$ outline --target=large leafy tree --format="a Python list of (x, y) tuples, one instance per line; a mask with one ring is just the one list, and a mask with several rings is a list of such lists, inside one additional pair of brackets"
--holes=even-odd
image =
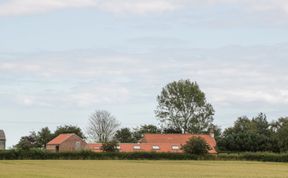
[(207, 132), (209, 127), (213, 121), (214, 110), (211, 104), (207, 102), (204, 92), (201, 91), (197, 83), (189, 80), (182, 80), (178, 81), (174, 81), (163, 88), (161, 94), (157, 97), (158, 103), (157, 108), (155, 112), (158, 119), (168, 128), (172, 127), (177, 130), (181, 130), (185, 133), (200, 133)]
[(103, 143), (110, 141), (114, 136), (117, 129), (120, 125), (120, 124), (116, 119), (115, 117), (111, 115), (108, 111), (100, 110), (99, 110), (94, 113), (91, 116), (89, 120), (89, 124), (87, 130), (88, 133), (90, 137), (93, 141), (95, 141)]

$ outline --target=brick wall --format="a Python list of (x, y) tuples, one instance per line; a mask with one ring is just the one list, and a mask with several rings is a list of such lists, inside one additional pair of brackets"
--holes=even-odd
[(3, 140), (0, 140), (0, 150), (5, 150), (5, 142), (7, 141)]
[(59, 146), (59, 152), (67, 152), (80, 151), (86, 149), (87, 145), (87, 143), (82, 140), (82, 139), (77, 136), (71, 136), (70, 138), (65, 141), (61, 144)]
[(84, 141), (79, 137), (75, 135), (73, 135), (66, 140), (60, 144), (58, 145), (50, 145), (48, 144), (46, 148), (48, 152), (49, 151), (52, 152), (57, 152), (57, 148), (59, 152), (72, 152), (79, 151), (87, 149), (87, 143)]

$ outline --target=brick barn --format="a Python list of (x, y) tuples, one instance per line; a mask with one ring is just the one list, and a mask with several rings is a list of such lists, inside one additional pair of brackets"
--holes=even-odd
[(75, 134), (61, 134), (55, 138), (48, 143), (46, 147), (47, 151), (54, 152), (74, 152), (84, 150), (87, 148), (87, 143), (81, 138)]
[[(204, 139), (210, 147), (209, 154), (217, 154), (216, 147), (216, 142), (213, 135), (209, 135), (183, 134), (145, 134), (143, 138), (137, 143), (121, 143), (117, 146), (120, 152), (162, 152), (181, 153), (183, 152), (182, 147), (190, 138), (195, 137), (200, 137)], [(51, 141), (47, 144), (47, 148), (49, 151), (60, 152), (72, 151), (89, 150), (96, 152), (102, 152), (101, 148), (102, 144), (100, 143), (94, 143), (88, 144), (79, 137), (74, 134), (62, 134)]]
[(6, 139), (5, 132), (2, 130), (0, 130), (0, 150), (5, 150), (6, 146)]

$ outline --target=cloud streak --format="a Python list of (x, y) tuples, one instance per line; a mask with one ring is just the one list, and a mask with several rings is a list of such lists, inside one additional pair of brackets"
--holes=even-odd
[(92, 8), (103, 11), (115, 13), (128, 13), (137, 14), (158, 13), (181, 10), (184, 9), (189, 9), (191, 10), (203, 7), (214, 7), (219, 5), (228, 6), (234, 6), (242, 8), (248, 10), (258, 12), (265, 12), (269, 11), (278, 12), (282, 12), (288, 15), (288, 2), (285, 0), (268, 0), (264, 1), (260, 0), (204, 0), (200, 1), (196, 0), (120, 0), (68, 0), (8, 0), (0, 4), (0, 16), (14, 16), (35, 14), (44, 13), (52, 11), (70, 8)]
[[(97, 53), (89, 52), (89, 56), (80, 56), (72, 58), (70, 52), (51, 55), (48, 59), (44, 59), (37, 55), (33, 57), (29, 56), (16, 57), (12, 60), (0, 61), (0, 71), (1, 91), (0, 95), (5, 96), (11, 96), (9, 100), (13, 100), (20, 104), (27, 106), (33, 105), (59, 107), (59, 106), (70, 107), (90, 107), (96, 104), (109, 104), (113, 105), (140, 102), (151, 103), (164, 85), (174, 80), (184, 79), (188, 78), (198, 82), (213, 103), (220, 106), (224, 105), (232, 107), (235, 103), (249, 105), (259, 103), (255, 105), (288, 105), (288, 79), (286, 69), (287, 62), (285, 60), (288, 55), (285, 45), (275, 46), (247, 48), (241, 47), (228, 47), (216, 49), (193, 49), (186, 51), (163, 50), (144, 54), (113, 54), (113, 51), (109, 54), (99, 56)], [(170, 57), (177, 51), (177, 60)], [(4, 77), (9, 75), (9, 79)]]
[[(183, 3), (176, 3), (176, 1), (166, 0), (124, 0), (122, 1), (114, 0), (60, 0), (62, 1), (56, 0), (47, 0), (43, 1), (43, 0), (39, 1), (35, 0), (9, 0), (8, 2), (0, 4), (0, 16), (8, 16), (27, 15), (32, 14), (43, 13), (51, 11), (64, 9), (71, 8), (93, 8), (97, 10), (101, 10), (116, 13), (129, 13), (140, 14), (152, 12), (158, 12), (171, 11), (176, 9), (178, 5)], [(180, 2), (184, 0), (179, 0)]]

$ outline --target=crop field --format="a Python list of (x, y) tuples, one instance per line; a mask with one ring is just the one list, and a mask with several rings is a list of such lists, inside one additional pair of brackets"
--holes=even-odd
[(288, 164), (282, 163), (245, 162), (235, 161), (139, 161), (95, 161), (50, 161), (0, 161), (0, 178), (29, 178), (33, 177), (46, 178), (93, 178), (97, 177), (106, 178), (176, 178), (252, 178), (288, 178)]

